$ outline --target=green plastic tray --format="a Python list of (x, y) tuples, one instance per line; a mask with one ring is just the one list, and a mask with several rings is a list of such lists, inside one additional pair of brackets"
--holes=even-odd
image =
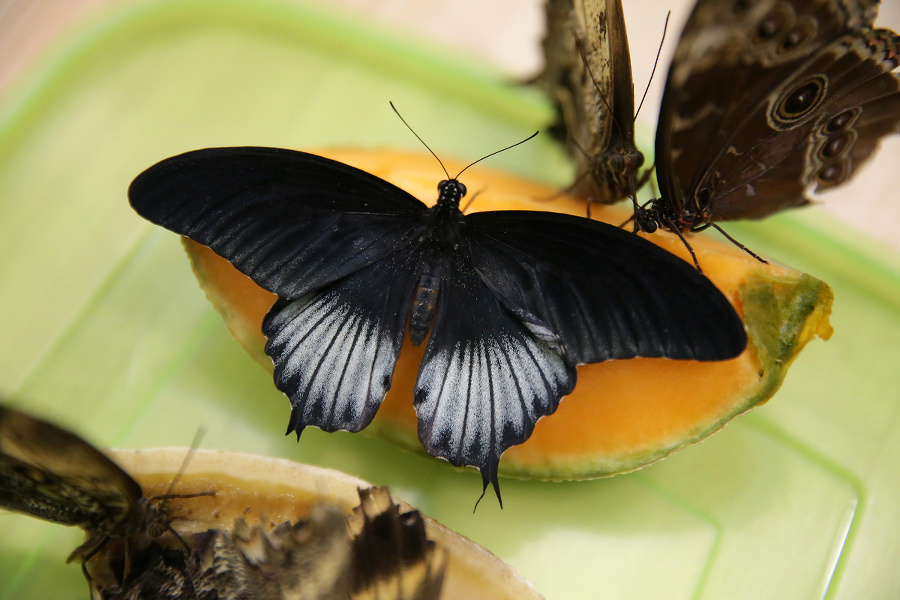
[[(289, 404), (272, 386), (269, 375), (243, 354), (194, 282), (177, 238), (140, 220), (126, 204), (126, 186), (138, 172), (161, 158), (190, 149), (220, 145), (268, 145), (301, 148), (341, 145), (419, 148), (388, 106), (390, 99), (440, 155), (474, 159), (527, 135), (548, 121), (550, 110), (533, 92), (505, 84), (500, 74), (449, 58), (439, 49), (298, 6), (236, 0), (181, 0), (152, 3), (108, 16), (58, 47), (0, 104), (0, 393), (18, 405), (71, 427), (101, 446), (144, 447), (189, 444), (199, 426), (209, 427), (203, 446), (280, 456), (339, 469), (393, 489), (395, 493), (514, 564), (551, 600), (619, 599), (900, 598), (900, 481), (900, 390), (900, 283), (896, 255), (877, 249), (811, 210), (735, 227), (730, 231), (756, 250), (831, 282), (836, 293), (833, 340), (813, 343), (799, 358), (777, 398), (707, 440), (639, 473), (590, 482), (503, 481), (505, 510), (488, 498), (472, 513), (481, 478), (361, 435), (307, 432), (300, 443), (283, 436)], [(65, 555), (79, 543), (81, 532), (2, 512), (0, 519), (0, 599), (79, 598), (86, 591), (78, 565), (64, 565)], [(558, 184), (569, 173), (562, 154), (543, 137), (491, 160), (491, 165)]]

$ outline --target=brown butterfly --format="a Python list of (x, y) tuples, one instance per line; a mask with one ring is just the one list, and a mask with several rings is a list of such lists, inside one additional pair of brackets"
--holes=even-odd
[(391, 497), (386, 488), (359, 489), (361, 503), (353, 512), (348, 521), (352, 543), (351, 598), (355, 600), (430, 600), (439, 598), (449, 558), (447, 550), (427, 538), (423, 516), (416, 510), (403, 511)]
[(611, 203), (633, 195), (640, 185), (638, 171), (644, 162), (644, 157), (634, 144), (634, 100), (631, 64), (621, 0), (548, 0), (546, 6), (547, 30), (543, 43), (546, 66), (535, 82), (549, 93), (556, 107), (561, 123), (551, 129), (567, 140), (569, 152), (576, 164), (576, 180), (569, 191), (597, 202)]
[(193, 536), (191, 553), (153, 543), (135, 557), (140, 569), (127, 584), (96, 588), (97, 595), (103, 600), (283, 600), (436, 600), (440, 598), (448, 560), (447, 550), (428, 538), (423, 517), (417, 510), (402, 510), (385, 488), (359, 489), (360, 504), (348, 518), (338, 506), (320, 505), (314, 507), (309, 517), (294, 524), (284, 523), (272, 529), (260, 524), (251, 526), (239, 518), (231, 531), (211, 530)]
[[(283, 599), (306, 600), (349, 600), (351, 552), (346, 516), (339, 506), (315, 506), (308, 518), (295, 524), (285, 522), (275, 528), (259, 523), (252, 526), (238, 518), (230, 531), (211, 529), (187, 538), (191, 549), (172, 547), (152, 541), (139, 548), (132, 558), (132, 574), (127, 581), (111, 583), (107, 580), (95, 580), (93, 592), (101, 600), (279, 600)], [(122, 559), (119, 549), (110, 547), (94, 559), (112, 564)]]
[(718, 221), (764, 217), (782, 209), (809, 204), (809, 192), (829, 189), (847, 181), (873, 152), (882, 136), (900, 131), (900, 39), (893, 30), (873, 28), (878, 0), (699, 0), (685, 25), (667, 78), (656, 137), (656, 166), (660, 197), (636, 214), (637, 227), (650, 232), (659, 225), (678, 233), (705, 229)]
[(145, 498), (137, 482), (104, 454), (73, 433), (9, 407), (0, 405), (0, 507), (20, 512), (52, 522), (83, 528), (88, 539), (69, 556), (68, 561), (79, 560), (87, 577), (85, 563), (110, 540), (130, 537), (140, 533), (155, 538), (171, 530), (169, 509), (165, 501), (175, 495)]

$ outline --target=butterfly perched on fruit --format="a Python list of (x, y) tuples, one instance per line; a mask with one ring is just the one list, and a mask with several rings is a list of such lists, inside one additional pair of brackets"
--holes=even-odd
[(543, 43), (545, 66), (534, 82), (550, 94), (561, 122), (555, 126), (565, 140), (570, 154), (576, 165), (576, 178), (570, 190), (573, 194), (589, 197), (591, 201), (610, 203), (633, 196), (640, 184), (639, 168), (644, 164), (644, 156), (636, 147), (634, 138), (635, 108), (630, 55), (621, 0), (548, 0), (546, 4), (546, 33)]
[(263, 322), (267, 354), (273, 359), (275, 385), (289, 397), (292, 408), (288, 433), (312, 425), (327, 431), (359, 431), (370, 423), (391, 385), (395, 364), (406, 333), (416, 346), (427, 341), (414, 392), (419, 438), (428, 454), (480, 469), (484, 486), (493, 485), (499, 499), (498, 464), (504, 450), (529, 438), (538, 419), (555, 411), (561, 398), (574, 389), (577, 364), (640, 356), (719, 361), (739, 355), (748, 342), (740, 319), (727, 299), (689, 264), (643, 239), (609, 225), (569, 215), (526, 211), (499, 211), (464, 214), (458, 206), (467, 189), (456, 177), (439, 182), (437, 203), (431, 208), (400, 188), (351, 166), (308, 153), (276, 148), (242, 147), (197, 150), (164, 160), (141, 173), (128, 188), (131, 205), (142, 217), (211, 248), (259, 285), (278, 296)]
[[(360, 503), (348, 517), (343, 507), (325, 502), (315, 504), (304, 518), (272, 527), (267, 518), (252, 524), (239, 517), (229, 529), (211, 529), (189, 535), (190, 549), (168, 547), (153, 543), (141, 548), (134, 556), (135, 567), (128, 581), (111, 583), (95, 581), (92, 588), (99, 600), (289, 600), (435, 600), (440, 599), (449, 560), (449, 550), (429, 538), (422, 515), (414, 509), (402, 510), (386, 488), (359, 488)], [(110, 563), (118, 559), (114, 556), (101, 556)]]
[(0, 405), (0, 507), (64, 525), (78, 526), (86, 532), (87, 540), (69, 555), (69, 561), (80, 560), (87, 576), (85, 563), (110, 541), (145, 534), (153, 539), (171, 530), (171, 517), (166, 502), (172, 495), (153, 498), (144, 498), (140, 485), (102, 452), (71, 432), (7, 406)]
[[(892, 30), (874, 28), (878, 0), (698, 0), (682, 31), (667, 78), (656, 135), (655, 163), (660, 196), (635, 212), (636, 228), (651, 232), (660, 226), (678, 233), (703, 230), (722, 221), (764, 217), (783, 209), (809, 204), (811, 192), (830, 189), (847, 181), (872, 154), (883, 136), (900, 131), (900, 38)], [(619, 75), (624, 69), (606, 69), (601, 61), (587, 61), (599, 86), (576, 86), (557, 76), (575, 108), (562, 104), (560, 112), (569, 135), (577, 139), (600, 123), (591, 140), (580, 144), (593, 149), (586, 158), (573, 151), (580, 180), (592, 172), (591, 162), (603, 163), (607, 147), (602, 141), (617, 129), (589, 114), (596, 106), (618, 106), (620, 98), (632, 98), (632, 84)], [(597, 14), (598, 26), (587, 30), (577, 18), (570, 26), (575, 35), (594, 32), (585, 47), (620, 49), (620, 56), (627, 57), (627, 43), (617, 27), (606, 26), (611, 0), (550, 1), (549, 40), (558, 40), (566, 34), (553, 15), (570, 5), (572, 15)], [(547, 64), (578, 64), (582, 56), (570, 45), (565, 59), (559, 57), (560, 42), (545, 43)], [(629, 123), (623, 113), (614, 121)], [(593, 190), (575, 190), (590, 196)]]
[(764, 217), (782, 209), (809, 204), (809, 192), (830, 189), (847, 181), (876, 148), (881, 137), (900, 131), (900, 39), (894, 31), (872, 27), (878, 8), (877, 0), (698, 0), (682, 32), (666, 82), (656, 139), (656, 167), (660, 198), (650, 204), (645, 217), (671, 230), (696, 231), (726, 220)]

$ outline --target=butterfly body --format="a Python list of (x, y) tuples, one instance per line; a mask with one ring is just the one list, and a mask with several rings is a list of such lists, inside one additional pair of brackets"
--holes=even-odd
[(466, 187), (455, 179), (441, 181), (438, 186), (439, 194), (437, 202), (428, 212), (428, 218), (419, 239), (421, 246), (420, 267), (409, 320), (410, 337), (413, 344), (418, 345), (424, 341), (430, 329), (435, 313), (440, 292), (442, 274), (446, 272), (448, 267), (446, 257), (459, 251), (460, 227), (463, 220), (463, 214), (459, 208), (460, 201), (466, 192)]
[(267, 353), (273, 360), (275, 385), (289, 397), (292, 409), (287, 432), (300, 432), (310, 424), (327, 431), (358, 431), (370, 423), (391, 385), (393, 370), (407, 330), (413, 343), (427, 342), (414, 390), (420, 442), (431, 455), (480, 468), (484, 482), (497, 488), (497, 467), (503, 450), (528, 439), (538, 419), (552, 413), (575, 385), (577, 364), (640, 356), (661, 356), (678, 359), (719, 360), (736, 356), (747, 345), (742, 323), (722, 293), (687, 263), (641, 238), (607, 224), (563, 214), (525, 211), (500, 211), (463, 214), (458, 207), (466, 187), (453, 178), (440, 183), (437, 203), (430, 208), (403, 190), (362, 170), (315, 155), (285, 149), (245, 147), (201, 149), (167, 159), (141, 173), (128, 189), (132, 207), (145, 218), (210, 247), (277, 297), (263, 322)]

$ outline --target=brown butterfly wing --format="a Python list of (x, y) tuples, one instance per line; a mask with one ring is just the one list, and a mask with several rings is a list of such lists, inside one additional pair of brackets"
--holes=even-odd
[(543, 44), (546, 63), (545, 69), (537, 81), (551, 96), (556, 106), (569, 151), (576, 163), (576, 182), (571, 192), (602, 202), (611, 203), (632, 194), (639, 167), (643, 164), (643, 157), (634, 145), (634, 101), (631, 65), (621, 0), (551, 0), (546, 4), (547, 32)]
[(687, 228), (711, 221), (762, 217), (782, 209), (808, 203), (807, 191), (832, 187), (846, 181), (873, 152), (879, 138), (900, 128), (900, 79), (896, 73), (900, 42), (892, 31), (870, 29), (878, 8), (873, 1), (842, 3), (836, 0), (788, 1), (700, 0), (689, 18), (677, 48), (665, 89), (656, 142), (657, 169), (661, 195)]
[(140, 486), (125, 472), (101, 452), (76, 435), (49, 423), (4, 406), (0, 406), (0, 506), (66, 525), (76, 525), (93, 534), (104, 535), (124, 534), (137, 525), (142, 510), (139, 505), (142, 495)]
[(391, 496), (386, 487), (358, 489), (361, 502), (348, 519), (352, 550), (351, 569), (349, 576), (352, 600), (436, 600), (440, 598), (449, 557), (447, 550), (428, 537), (424, 517), (416, 510), (402, 510)]

